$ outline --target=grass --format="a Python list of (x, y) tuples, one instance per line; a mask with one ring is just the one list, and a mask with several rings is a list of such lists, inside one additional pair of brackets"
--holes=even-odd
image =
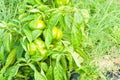
[[(90, 15), (90, 19), (86, 28), (86, 34), (87, 34), (90, 41), (88, 41), (88, 42), (84, 49), (89, 56), (90, 56), (92, 59), (94, 65), (94, 61), (97, 62), (97, 61), (98, 59), (99, 60), (98, 62), (103, 61), (105, 55), (109, 55), (111, 59), (115, 58), (119, 58), (120, 54), (120, 49), (119, 51), (120, 47), (120, 6), (118, 4), (118, 0), (81, 0), (84, 2), (81, 2), (81, 8), (84, 8), (89, 10), (91, 17)], [(92, 72), (94, 73), (95, 72), (100, 74), (101, 70), (94, 69)], [(94, 68), (92, 66), (88, 65), (90, 68)], [(104, 76), (102, 80), (105, 80)], [(94, 59), (96, 58), (97, 60), (95, 60)], [(90, 74), (89, 76), (91, 77)], [(87, 42), (86, 40), (85, 42)], [(84, 78), (86, 78), (85, 76)], [(89, 70), (88, 71), (89, 73)]]
[(109, 53), (110, 49), (114, 46), (119, 47), (119, 43), (120, 41), (119, 42), (120, 35), (119, 37), (120, 27), (119, 29), (120, 23), (120, 15), (119, 17), (120, 13), (120, 6), (117, 5), (115, 1), (116, 0), (110, 0), (112, 1), (106, 0), (107, 1), (103, 0), (95, 0), (97, 1), (91, 0), (87, 0), (87, 1), (85, 0), (84, 8), (90, 9), (89, 10), (91, 13), (91, 17), (88, 24), (88, 28), (87, 28), (86, 32), (91, 40), (92, 40), (93, 46), (94, 46), (93, 49), (92, 49), (90, 54), (97, 55), (97, 54), (100, 55)]
[[(113, 48), (116, 54), (120, 55), (120, 22), (120, 5), (118, 5), (117, 0), (81, 0), (80, 7), (83, 8), (88, 9), (90, 13), (90, 19), (87, 25), (86, 26), (85, 32), (87, 35), (90, 41), (86, 41), (84, 42), (88, 44), (85, 44), (84, 50), (90, 57), (94, 57), (93, 58), (97, 56), (101, 57), (105, 55), (110, 55), (115, 53), (113, 51), (112, 53)], [(12, 20), (17, 17), (17, 12), (19, 11), (20, 7), (24, 5), (23, 1), (22, 3), (22, 0), (1, 0), (0, 3), (0, 21), (8, 22)], [(88, 65), (88, 67), (92, 68), (94, 66)], [(94, 73), (94, 70), (90, 71), (92, 72), (93, 71)]]

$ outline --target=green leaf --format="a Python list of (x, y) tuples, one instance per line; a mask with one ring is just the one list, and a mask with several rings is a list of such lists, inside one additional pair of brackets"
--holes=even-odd
[(44, 3), (48, 1), (49, 0), (43, 0)]
[(34, 40), (39, 37), (42, 33), (42, 30), (35, 30), (33, 31), (32, 32), (32, 40)]
[(31, 68), (32, 69), (35, 71), (36, 71), (36, 69), (35, 65), (32, 64), (30, 63), (28, 64)]
[(6, 69), (6, 67), (3, 67), (0, 71), (0, 76), (1, 76), (5, 73)]
[(46, 29), (43, 34), (44, 34), (45, 39), (45, 43), (48, 49), (52, 41), (52, 30), (49, 28), (50, 29)]
[(79, 11), (76, 11), (74, 14), (74, 23), (81, 24), (83, 21), (83, 17)]
[(41, 67), (41, 75), (43, 75), (45, 79), (46, 80), (47, 80), (47, 78), (45, 74), (45, 73)]
[(48, 66), (47, 63), (43, 62), (41, 62), (40, 65), (42, 69), (46, 72), (48, 70)]
[(4, 49), (8, 52), (10, 52), (10, 43), (12, 36), (12, 34), (10, 33), (5, 33), (3, 39)]
[(39, 56), (42, 54), (38, 51), (36, 51), (36, 54), (30, 57), (32, 58), (29, 58), (33, 61), (37, 61), (35, 62), (43, 60), (45, 57), (43, 56)]
[(48, 80), (54, 80), (53, 77), (53, 68), (50, 64), (50, 66), (46, 73), (46, 76)]
[(67, 76), (66, 73), (68, 68), (67, 63), (67, 61), (65, 55), (62, 56), (60, 62), (61, 60), (61, 64), (64, 70), (63, 72), (64, 74), (64, 80), (67, 80)]
[(78, 55), (78, 53), (74, 51), (73, 47), (68, 47), (68, 52), (71, 53), (72, 56), (76, 64), (80, 69), (81, 65), (82, 61), (83, 63), (83, 59), (80, 55), (79, 53)]
[(28, 52), (28, 50), (25, 54), (25, 58), (27, 61), (30, 60), (30, 56)]
[(50, 9), (48, 5), (41, 5), (36, 7), (41, 11), (46, 11)]
[(63, 57), (62, 55), (60, 62), (61, 60), (61, 64), (66, 71), (67, 69), (67, 64), (66, 59), (64, 54)]
[(41, 12), (37, 9), (32, 9), (27, 12), (33, 13), (37, 13)]
[(24, 50), (21, 44), (20, 44), (18, 48), (17, 55), (17, 60), (21, 58), (22, 58), (22, 54)]
[[(28, 28), (24, 28), (23, 30), (26, 36), (30, 43), (31, 41), (32, 43), (32, 31)], [(26, 27), (27, 27), (27, 26), (26, 25)]]
[(16, 48), (15, 48), (12, 50), (11, 51), (8, 56), (5, 64), (5, 67), (7, 67), (14, 62), (16, 58), (16, 54), (18, 49)]
[(8, 26), (7, 25), (6, 23), (2, 21), (1, 23), (0, 21), (0, 28), (4, 28)]
[(4, 79), (3, 75), (0, 74), (0, 78), (1, 80), (5, 80), (5, 77)]
[(60, 26), (64, 29), (66, 29), (66, 25), (67, 27), (69, 26), (65, 24), (65, 21), (64, 16), (61, 16), (59, 20)]
[(48, 23), (49, 27), (51, 28), (55, 26), (56, 26), (56, 25), (58, 22), (61, 15), (60, 13), (56, 13), (58, 14), (53, 14), (49, 20)]
[(24, 17), (21, 19), (20, 17), (20, 21), (23, 22), (31, 21), (31, 20), (35, 19), (36, 15), (28, 15)]
[(70, 15), (67, 15), (64, 17), (66, 26), (70, 28), (72, 24), (73, 23)]
[(82, 33), (80, 29), (73, 25), (71, 33), (71, 41), (74, 48), (75, 48), (79, 47), (82, 39)]
[(59, 62), (57, 62), (55, 67), (54, 68), (54, 80), (64, 80), (63, 77), (64, 76), (63, 72), (63, 68)]
[[(5, 29), (4, 31), (4, 29), (0, 29), (0, 34), (4, 34)], [(5, 35), (0, 35), (0, 39), (1, 38)]]
[(32, 61), (37, 61), (35, 62), (40, 61), (44, 58), (42, 56), (38, 56), (41, 54), (33, 56), (31, 58)]
[(3, 62), (5, 62), (5, 57), (4, 52), (4, 48), (3, 44), (0, 48), (0, 60)]
[[(26, 0), (26, 2), (30, 4), (35, 5), (37, 3), (33, 0)], [(38, 1), (39, 0), (37, 0), (37, 1)]]
[(68, 66), (69, 68), (67, 69), (72, 70), (74, 65), (73, 64), (73, 58), (71, 54), (68, 54), (66, 57), (68, 61)]
[(27, 36), (23, 36), (20, 40), (20, 42), (24, 50), (27, 51), (27, 47), (28, 41), (26, 37)]
[(13, 78), (17, 73), (20, 66), (19, 65), (15, 65), (15, 66), (10, 67), (5, 74), (8, 78), (8, 80), (12, 80), (12, 76)]
[[(25, 58), (17, 58), (19, 59), (15, 62), (18, 63), (23, 62), (27, 62)], [(24, 64), (23, 63), (23, 65), (24, 65)]]
[(35, 80), (47, 80), (43, 75), (36, 70), (35, 69), (34, 76)]
[(40, 5), (42, 4), (41, 0), (35, 0), (33, 1)]
[(80, 54), (80, 56), (84, 58), (84, 59), (88, 59), (89, 57), (88, 56), (82, 49), (78, 48), (77, 47), (76, 52)]
[[(18, 16), (18, 20), (21, 20), (21, 22), (23, 18), (24, 19), (28, 14), (24, 13), (22, 13)], [(19, 10), (20, 10), (20, 9), (19, 8)], [(23, 21), (24, 21), (25, 20), (23, 20)]]

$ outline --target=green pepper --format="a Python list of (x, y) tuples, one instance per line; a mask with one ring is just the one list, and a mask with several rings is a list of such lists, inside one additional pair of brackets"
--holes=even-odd
[(62, 6), (66, 5), (71, 1), (67, 0), (55, 0), (56, 5), (58, 6)]
[(47, 51), (48, 53), (47, 49), (43, 49), (39, 50), (40, 52), (40, 56), (44, 57), (43, 58), (47, 57)]
[(29, 54), (31, 55), (35, 55), (37, 49), (36, 44), (32, 42), (32, 43), (29, 44)]
[(11, 50), (8, 56), (5, 64), (6, 68), (10, 65), (13, 64), (16, 58), (16, 55), (18, 48), (15, 48)]
[(29, 28), (33, 30), (42, 30), (46, 27), (44, 22), (41, 20), (34, 20), (29, 23)]
[(56, 27), (53, 27), (52, 31), (52, 35), (54, 40), (61, 40), (63, 35), (61, 30)]
[(38, 50), (40, 50), (46, 48), (45, 42), (40, 38), (36, 38), (38, 39), (35, 39), (34, 43), (35, 43)]

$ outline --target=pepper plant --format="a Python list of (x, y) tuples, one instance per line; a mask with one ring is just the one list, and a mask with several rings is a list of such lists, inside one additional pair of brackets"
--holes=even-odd
[(12, 19), (8, 21), (0, 21), (0, 60), (1, 64), (0, 69), (1, 67), (0, 74), (0, 79), (5, 80), (69, 80), (71, 75), (71, 71), (74, 70), (79, 73), (83, 62), (88, 59), (88, 57), (84, 51), (83, 48), (83, 42), (86, 38), (85, 34), (84, 29), (88, 22), (89, 18), (89, 11), (86, 9), (81, 9), (79, 3), (81, 2), (78, 0), (23, 0), (22, 2), (24, 6), (21, 6), (18, 4), (20, 6), (17, 12), (16, 16)]

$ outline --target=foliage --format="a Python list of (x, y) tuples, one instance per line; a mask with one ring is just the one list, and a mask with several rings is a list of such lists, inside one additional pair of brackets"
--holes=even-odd
[[(89, 19), (89, 13), (87, 9), (84, 9), (84, 11), (76, 6), (74, 4), (75, 1), (69, 1), (69, 3), (62, 4), (58, 5), (58, 1), (57, 3), (51, 0), (49, 3), (49, 0), (44, 1), (36, 0), (30, 0), (22, 1), (20, 0), (14, 5), (14, 1), (11, 3), (5, 1), (1, 1), (1, 3), (5, 6), (9, 6), (7, 5), (11, 4), (19, 8), (15, 8), (16, 12), (12, 20), (11, 16), (6, 18), (8, 19), (6, 20), (2, 20), (0, 23), (0, 31), (2, 35), (1, 35), (0, 52), (1, 52), (0, 59), (2, 61), (2, 65), (0, 73), (2, 78), (10, 80), (17, 79), (21, 80), (22, 79), (26, 80), (30, 79), (35, 80), (49, 80), (51, 77), (51, 80), (66, 80), (70, 78), (69, 73), (72, 69), (77, 69), (81, 68), (81, 63), (83, 63), (84, 58), (88, 59), (87, 55), (86, 54), (82, 49), (82, 40), (83, 42), (85, 36), (83, 27), (84, 28), (87, 23)], [(52, 30), (56, 27), (56, 32)], [(14, 15), (12, 11), (10, 15)], [(81, 56), (86, 56), (84, 57)]]
[[(59, 0), (1, 0), (0, 3), (0, 41), (0, 79), (5, 80), (31, 80), (29, 79), (36, 80), (69, 80), (71, 76), (71, 71), (74, 70), (79, 73), (82, 80), (93, 80), (98, 79), (99, 75), (98, 69), (91, 61), (95, 55), (100, 55), (108, 53), (112, 46), (118, 47), (115, 49), (119, 49), (120, 35), (119, 36), (120, 31), (119, 26), (120, 26), (119, 15), (120, 13), (119, 6), (114, 2), (118, 0)], [(118, 51), (120, 50), (115, 50)]]

